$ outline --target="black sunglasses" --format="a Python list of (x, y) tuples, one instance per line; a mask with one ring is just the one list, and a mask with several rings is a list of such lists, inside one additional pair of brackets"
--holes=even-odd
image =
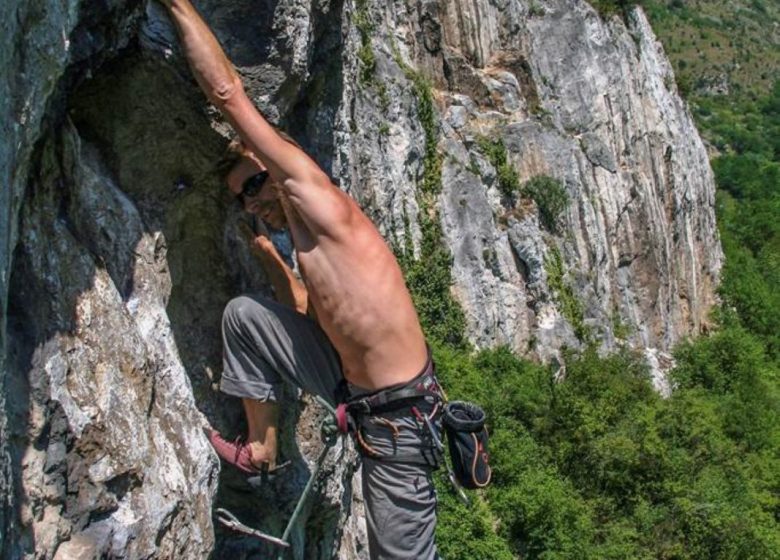
[(248, 178), (243, 182), (241, 191), (236, 197), (243, 203), (245, 198), (257, 196), (262, 190), (269, 175), (268, 170), (264, 170)]

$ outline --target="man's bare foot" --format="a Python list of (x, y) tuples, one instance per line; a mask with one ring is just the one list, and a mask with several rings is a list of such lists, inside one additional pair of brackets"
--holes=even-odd
[(249, 442), (247, 445), (248, 448), (250, 461), (253, 467), (254, 467), (262, 471), (263, 465), (267, 465), (267, 469), (272, 472), (276, 467), (276, 449), (270, 449), (269, 446), (256, 442)]

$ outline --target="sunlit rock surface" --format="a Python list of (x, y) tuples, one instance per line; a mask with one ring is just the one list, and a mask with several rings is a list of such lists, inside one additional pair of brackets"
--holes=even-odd
[[(227, 506), (250, 525), (280, 535), (321, 445), (318, 425), (323, 412), (307, 400), (284, 408), (282, 453), (295, 465), (287, 478), (257, 492), (217, 463), (200, 428), (210, 424), (233, 436), (242, 431), (240, 404), (216, 392), (221, 366), (220, 311), (229, 299), (247, 289), (268, 292), (268, 285), (234, 230), (241, 213), (222, 187), (218, 162), (231, 133), (200, 94), (179, 52), (170, 23), (158, 4), (117, 0), (48, 2), (9, 0), (0, 5), (0, 29), (6, 40), (0, 52), (0, 120), (1, 204), (0, 287), (2, 309), (0, 367), (0, 555), (10, 558), (175, 557), (248, 557), (271, 554), (264, 544), (214, 527), (212, 507)], [(424, 170), (426, 132), (435, 138), (441, 159), (441, 192), (434, 202), (453, 261), (454, 293), (466, 312), (469, 339), (478, 347), (506, 344), (533, 358), (548, 359), (588, 338), (607, 351), (627, 343), (648, 355), (659, 391), (669, 391), (662, 374), (672, 344), (705, 328), (722, 260), (714, 217), (714, 185), (706, 154), (687, 109), (676, 93), (672, 72), (641, 11), (605, 22), (583, 1), (385, 1), (205, 0), (196, 2), (243, 75), (249, 93), (266, 115), (289, 131), (362, 207), (392, 244), (420, 240), (419, 192)], [(295, 558), (367, 558), (354, 450), (334, 450), (324, 477), (293, 535)], [(479, 145), (500, 139), (521, 183), (543, 174), (561, 181), (570, 201), (554, 228), (545, 227), (533, 200), (500, 194), (497, 171)], [(435, 102), (433, 128), (426, 131), (420, 113), (419, 87), (430, 87)]]

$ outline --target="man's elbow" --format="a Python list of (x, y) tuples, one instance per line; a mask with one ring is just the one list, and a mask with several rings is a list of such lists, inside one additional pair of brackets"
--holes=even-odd
[(236, 99), (244, 93), (242, 82), (238, 76), (233, 76), (229, 79), (226, 79), (217, 83), (210, 91), (208, 96), (210, 101), (219, 109), (223, 111), (235, 103)]

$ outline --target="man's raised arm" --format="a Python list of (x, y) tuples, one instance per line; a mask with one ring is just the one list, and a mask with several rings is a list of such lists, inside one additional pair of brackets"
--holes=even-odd
[(284, 140), (259, 112), (245, 93), (240, 78), (212, 32), (189, 0), (159, 0), (167, 7), (180, 35), (183, 50), (197, 81), (211, 102), (215, 104), (237, 131), (246, 144), (268, 168), (272, 177), (283, 186), (291, 201), (301, 212), (302, 217), (308, 226), (328, 224), (341, 217), (339, 212), (349, 211), (345, 195), (331, 184), (330, 180), (314, 161), (296, 146)]

